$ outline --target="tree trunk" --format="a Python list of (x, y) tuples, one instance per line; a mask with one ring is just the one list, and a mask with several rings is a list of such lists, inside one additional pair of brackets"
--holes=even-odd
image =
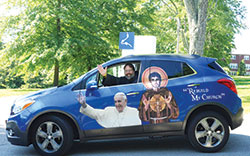
[(59, 84), (59, 62), (56, 58), (55, 60), (54, 73), (54, 80), (53, 84), (54, 86), (58, 86)]
[(176, 18), (177, 24), (177, 43), (176, 47), (177, 45), (176, 49), (176, 53), (179, 54), (179, 49), (180, 35), (180, 29), (181, 25), (180, 18), (178, 17)]
[[(60, 85), (59, 84), (59, 61), (57, 57), (55, 59), (54, 72), (54, 81), (53, 85), (56, 86)], [(60, 17), (58, 16), (56, 21), (57, 31), (57, 45), (56, 56), (57, 56), (58, 50), (61, 45), (60, 41), (61, 39), (60, 32), (61, 34), (61, 28)], [(62, 1), (58, 0), (58, 12), (60, 12), (61, 6), (61, 2)]]
[(189, 29), (189, 34), (190, 38), (189, 45), (189, 54), (197, 54), (202, 56), (205, 42), (206, 26), (207, 16), (208, 0), (184, 0), (184, 2), (188, 17)]
[(187, 32), (186, 26), (187, 28), (186, 23), (184, 19), (184, 29), (181, 29), (182, 40), (183, 40), (184, 49), (188, 54), (189, 50), (189, 46), (187, 36), (185, 34), (186, 30)]

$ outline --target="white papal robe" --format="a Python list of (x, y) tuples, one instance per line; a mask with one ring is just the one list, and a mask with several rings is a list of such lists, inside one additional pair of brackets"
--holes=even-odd
[(94, 119), (102, 126), (106, 128), (120, 127), (129, 126), (141, 125), (141, 121), (139, 117), (139, 113), (137, 109), (130, 107), (126, 106), (123, 111), (124, 112), (118, 112), (116, 108), (114, 107), (107, 107), (104, 109), (95, 109), (92, 107), (88, 105), (87, 106), (86, 108), (80, 107), (80, 112), (88, 116), (93, 119)]

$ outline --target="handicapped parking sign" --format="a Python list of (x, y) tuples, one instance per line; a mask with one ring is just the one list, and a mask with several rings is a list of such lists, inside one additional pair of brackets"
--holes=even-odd
[(119, 49), (134, 49), (134, 32), (120, 32), (119, 41)]

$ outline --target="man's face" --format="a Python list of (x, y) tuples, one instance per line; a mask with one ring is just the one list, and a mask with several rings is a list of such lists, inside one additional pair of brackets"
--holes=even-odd
[(127, 100), (123, 100), (125, 99), (121, 96), (115, 96), (114, 98), (115, 106), (118, 112), (121, 112), (119, 113), (123, 112), (123, 111), (127, 104)]
[(157, 77), (151, 77), (150, 81), (151, 83), (153, 88), (155, 89), (160, 87), (160, 78), (156, 76)]
[(124, 70), (125, 77), (128, 79), (130, 79), (134, 77), (135, 73), (135, 72), (131, 67), (127, 66), (126, 66)]

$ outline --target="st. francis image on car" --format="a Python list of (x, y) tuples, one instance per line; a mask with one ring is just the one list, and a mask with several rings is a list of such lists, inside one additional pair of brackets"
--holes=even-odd
[(233, 79), (226, 74), (220, 66), (216, 63), (216, 59), (197, 56), (197, 55), (186, 56), (174, 55), (139, 55), (135, 56), (131, 55), (109, 61), (103, 64), (98, 66), (67, 85), (60, 87), (56, 87), (33, 93), (16, 99), (12, 107), (10, 116), (6, 122), (6, 129), (8, 141), (13, 144), (26, 146), (33, 144), (34, 148), (42, 155), (62, 155), (69, 151), (74, 141), (86, 142), (90, 140), (122, 138), (127, 137), (132, 137), (186, 135), (194, 148), (203, 152), (216, 152), (222, 149), (228, 141), (230, 131), (240, 126), (243, 120), (243, 109)]

